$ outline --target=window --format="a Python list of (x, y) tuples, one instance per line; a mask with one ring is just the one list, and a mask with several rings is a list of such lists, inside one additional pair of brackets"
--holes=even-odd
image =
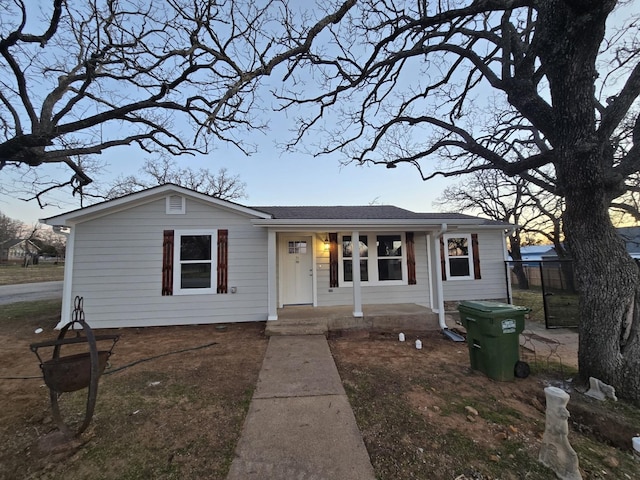
[[(371, 284), (381, 283), (388, 284), (407, 284), (407, 260), (405, 254), (405, 234), (395, 233), (397, 234), (372, 234), (360, 235), (359, 242), (360, 262), (361, 282)], [(348, 283), (353, 282), (352, 262), (354, 246), (350, 235), (341, 235), (342, 243), (340, 269), (341, 282)]]
[(378, 235), (377, 240), (378, 270), (378, 281), (402, 280), (402, 243), (400, 235)]
[(446, 278), (451, 279), (472, 279), (475, 277), (474, 270), (474, 264), (472, 252), (472, 235), (468, 234), (461, 234), (457, 235), (444, 235), (444, 250), (445, 258)]
[(306, 254), (307, 252), (307, 242), (305, 241), (289, 241), (288, 244), (288, 253), (291, 254)]
[[(218, 293), (225, 295), (228, 291), (228, 246), (229, 232), (225, 229), (197, 231), (184, 231), (164, 230), (162, 246), (162, 296), (171, 296), (175, 294)], [(215, 291), (212, 283), (214, 274), (217, 274), (217, 281)], [(217, 244), (213, 241), (217, 232)]]
[[(352, 236), (342, 236), (343, 277), (345, 282), (353, 282), (352, 262), (353, 248)], [(367, 242), (368, 240), (366, 235), (360, 235), (359, 240), (360, 268), (360, 279), (362, 283), (368, 281), (368, 247)]]
[(215, 293), (216, 264), (217, 260), (216, 247), (216, 231), (175, 231), (173, 286), (176, 294)]

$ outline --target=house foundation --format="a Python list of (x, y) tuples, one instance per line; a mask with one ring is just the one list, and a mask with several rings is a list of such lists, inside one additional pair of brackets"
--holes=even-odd
[(363, 317), (354, 317), (352, 306), (319, 307), (305, 306), (288, 306), (278, 309), (278, 320), (267, 322), (265, 332), (268, 336), (280, 335), (328, 334), (332, 332), (348, 330), (353, 331), (361, 330), (390, 332), (403, 331), (436, 331), (440, 329), (438, 322), (438, 314), (433, 312), (430, 308), (415, 304), (381, 304), (377, 305), (363, 305)]

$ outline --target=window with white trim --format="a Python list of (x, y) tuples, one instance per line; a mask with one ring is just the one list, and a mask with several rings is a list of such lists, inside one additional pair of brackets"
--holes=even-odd
[(217, 239), (217, 230), (185, 230), (183, 231), (175, 231), (173, 280), (174, 294), (191, 294), (216, 293)]
[(402, 239), (400, 235), (378, 235), (376, 240), (377, 244), (378, 268), (378, 281), (403, 280), (402, 261)]
[[(378, 234), (372, 233), (359, 235), (359, 242), (361, 282), (365, 284), (407, 284), (407, 264), (405, 250), (405, 233), (392, 233)], [(352, 260), (353, 248), (354, 248), (351, 235), (341, 235), (341, 243), (339, 269), (341, 285), (350, 285), (353, 281)]]
[[(352, 258), (354, 249), (351, 235), (344, 235), (342, 238), (342, 250), (343, 282), (352, 282), (353, 280)], [(366, 282), (369, 280), (368, 273), (368, 240), (366, 235), (359, 235), (359, 242), (360, 266), (360, 278), (361, 282)]]
[(474, 268), (472, 244), (472, 239), (470, 234), (448, 234), (443, 237), (444, 243), (444, 247), (446, 275), (446, 279), (474, 279)]

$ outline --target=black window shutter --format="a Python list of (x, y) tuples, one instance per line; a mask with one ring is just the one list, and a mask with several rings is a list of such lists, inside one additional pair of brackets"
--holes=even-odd
[(474, 279), (481, 279), (480, 262), (478, 243), (478, 234), (472, 234), (472, 248), (474, 267)]
[(217, 255), (217, 293), (227, 293), (228, 287), (228, 230), (219, 229), (218, 232)]
[(408, 277), (408, 285), (414, 285), (417, 283), (416, 276), (415, 245), (414, 244), (414, 232), (406, 232), (407, 263)]
[(163, 235), (163, 252), (162, 275), (162, 296), (169, 296), (173, 295), (173, 273), (174, 239), (174, 230), (164, 230)]
[(338, 287), (338, 250), (337, 233), (329, 233), (330, 249), (330, 288)]
[(441, 267), (441, 271), (442, 279), (445, 280), (447, 279), (446, 270), (446, 263), (445, 250), (444, 241), (443, 237), (440, 237), (440, 253)]

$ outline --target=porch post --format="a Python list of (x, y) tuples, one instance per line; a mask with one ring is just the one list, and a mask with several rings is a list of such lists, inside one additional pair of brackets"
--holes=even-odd
[(442, 224), (440, 230), (434, 234), (434, 238), (433, 247), (435, 251), (435, 263), (434, 261), (437, 298), (438, 315), (439, 319), (439, 325), (441, 329), (447, 329), (444, 302), (443, 283), (441, 263), (442, 259), (440, 249), (440, 240), (442, 236), (447, 230), (447, 224)]
[(353, 244), (352, 259), (353, 285), (353, 317), (363, 317), (361, 293), (361, 277), (360, 264), (359, 241), (359, 231), (352, 231), (352, 246)]
[(268, 247), (267, 255), (268, 273), (267, 271), (268, 291), (268, 315), (267, 320), (278, 320), (277, 309), (277, 274), (276, 251), (276, 232), (269, 228), (267, 233), (268, 237), (267, 247)]

